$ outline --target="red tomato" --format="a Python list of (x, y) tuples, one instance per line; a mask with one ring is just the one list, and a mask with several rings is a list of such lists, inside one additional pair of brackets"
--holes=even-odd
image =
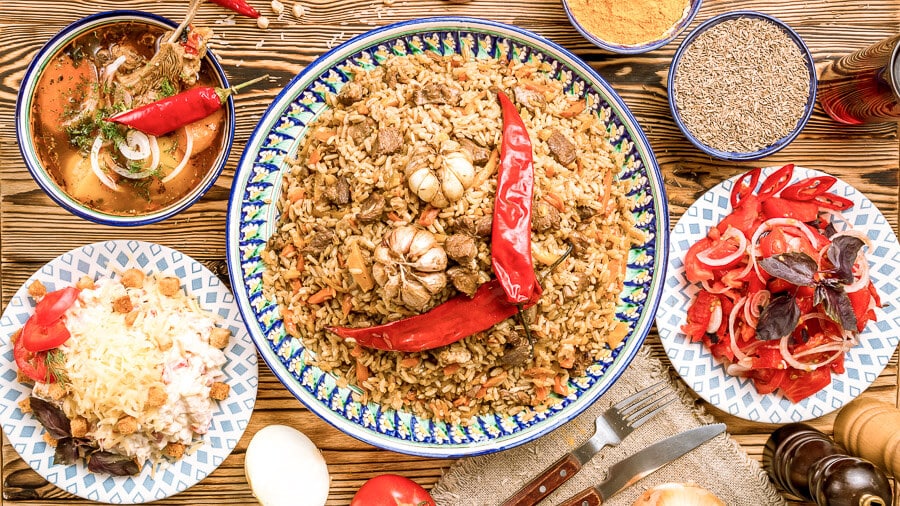
[(758, 369), (750, 371), (749, 375), (753, 380), (755, 386), (759, 394), (764, 395), (774, 392), (782, 383), (787, 375), (787, 369), (779, 369), (769, 368), (767, 369)]
[(816, 220), (818, 216), (818, 206), (815, 202), (809, 201), (792, 201), (776, 197), (772, 197), (762, 202), (762, 210), (766, 219), (779, 218), (793, 218), (803, 222), (811, 222)]
[(847, 294), (857, 319), (857, 331), (862, 332), (869, 320), (869, 305), (872, 298), (869, 289), (861, 289)]
[(759, 347), (756, 352), (756, 356), (752, 357), (752, 363), (751, 367), (754, 369), (775, 369), (783, 366), (782, 363), (783, 358), (780, 351), (777, 341), (772, 341), (771, 344), (768, 343)]
[(384, 474), (368, 480), (357, 492), (351, 500), (350, 506), (436, 506), (435, 501), (425, 489), (413, 481), (402, 476), (391, 474)]
[(753, 233), (762, 221), (760, 200), (754, 195), (750, 194), (745, 197), (739, 207), (735, 209), (716, 226), (717, 230), (721, 233), (725, 233), (729, 227), (733, 227), (743, 232), (746, 237), (751, 238)]
[(48, 293), (36, 304), (34, 315), (40, 325), (49, 325), (59, 319), (72, 305), (77, 300), (80, 290), (74, 287), (68, 287)]
[(705, 266), (716, 270), (721, 269), (728, 269), (735, 266), (744, 259), (744, 255), (740, 255), (723, 264), (719, 265), (720, 261), (737, 253), (741, 248), (741, 240), (746, 244), (745, 238), (739, 230), (730, 228), (716, 238), (711, 240), (709, 247), (704, 250), (697, 252), (697, 260)]
[(681, 327), (682, 331), (695, 342), (702, 340), (710, 323), (712, 313), (717, 306), (721, 305), (719, 297), (702, 289), (697, 295), (688, 310), (686, 324)]
[(34, 315), (28, 319), (22, 329), (20, 339), (24, 348), (31, 352), (40, 352), (52, 349), (58, 347), (71, 337), (63, 319), (58, 319), (49, 325), (41, 325), (38, 320)]
[(47, 383), (51, 383), (55, 381), (55, 377), (49, 373), (46, 361), (46, 352), (33, 353), (25, 349), (21, 333), (15, 338), (14, 349), (14, 358), (19, 371), (33, 380)]
[(703, 265), (697, 258), (698, 253), (707, 249), (712, 242), (709, 238), (703, 238), (689, 248), (686, 254), (684, 262), (685, 268), (685, 273), (688, 280), (692, 283), (698, 283), (704, 280), (709, 280), (713, 279), (713, 271), (708, 267)]
[(785, 396), (792, 402), (796, 403), (814, 394), (827, 386), (831, 381), (831, 368), (827, 367), (823, 367), (812, 371), (803, 371), (791, 370), (782, 381), (781, 385), (781, 389)]
[(794, 164), (787, 164), (770, 175), (766, 179), (761, 185), (758, 194), (759, 199), (762, 201), (774, 196), (786, 186), (790, 180), (793, 174)]

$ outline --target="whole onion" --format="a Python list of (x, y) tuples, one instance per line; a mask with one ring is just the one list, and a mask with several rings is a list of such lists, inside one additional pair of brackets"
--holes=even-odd
[(652, 488), (646, 491), (634, 502), (632, 506), (725, 506), (725, 503), (711, 492), (700, 486), (692, 483), (665, 483)]

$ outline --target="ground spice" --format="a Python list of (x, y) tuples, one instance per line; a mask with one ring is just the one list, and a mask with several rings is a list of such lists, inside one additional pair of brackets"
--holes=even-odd
[(675, 69), (673, 89), (676, 107), (687, 130), (703, 144), (722, 151), (745, 153), (765, 148), (791, 133), (803, 116), (810, 92), (810, 79), (808, 67), (800, 48), (780, 27), (764, 19), (747, 17), (726, 20), (708, 29), (697, 37), (684, 51)]
[(568, 7), (572, 15), (585, 30), (603, 41), (623, 45), (636, 45), (661, 39), (686, 15), (690, 6), (690, 0), (568, 0)]

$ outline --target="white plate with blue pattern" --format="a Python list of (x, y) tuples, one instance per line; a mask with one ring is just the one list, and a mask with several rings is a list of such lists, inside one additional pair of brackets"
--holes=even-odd
[[(853, 201), (855, 205), (843, 213), (857, 230), (864, 231), (873, 244), (867, 255), (870, 265), (870, 276), (881, 297), (883, 307), (876, 310), (877, 321), (870, 321), (859, 337), (860, 343), (845, 355), (845, 374), (833, 374), (830, 385), (798, 403), (793, 403), (778, 391), (764, 395), (758, 393), (751, 380), (728, 375), (721, 363), (715, 360), (703, 343), (691, 341), (679, 328), (686, 322), (686, 311), (699, 288), (686, 280), (683, 260), (688, 248), (731, 212), (729, 196), (737, 176), (721, 183), (707, 192), (686, 211), (672, 230), (668, 273), (657, 318), (657, 325), (664, 348), (675, 369), (688, 386), (712, 405), (735, 416), (749, 420), (777, 424), (796, 422), (818, 418), (838, 409), (855, 398), (872, 384), (888, 363), (900, 339), (900, 246), (892, 227), (871, 201), (847, 183), (838, 180), (831, 191)], [(795, 167), (792, 182), (809, 177), (827, 175), (816, 170)], [(763, 177), (773, 172), (776, 168), (763, 169)]]
[[(70, 493), (94, 501), (118, 504), (136, 504), (162, 499), (183, 491), (202, 480), (220, 465), (236, 446), (248, 424), (256, 400), (258, 377), (256, 353), (231, 291), (215, 274), (189, 256), (161, 245), (138, 241), (108, 241), (86, 245), (59, 256), (34, 273), (12, 298), (0, 318), (0, 417), (5, 434), (22, 459), (49, 482)], [(178, 461), (152, 474), (151, 466), (146, 463), (138, 476), (119, 477), (89, 472), (83, 463), (67, 466), (53, 464), (54, 449), (42, 439), (44, 429), (32, 415), (22, 413), (18, 403), (31, 395), (31, 387), (16, 381), (17, 373), (10, 337), (33, 314), (34, 304), (27, 292), (27, 286), (39, 279), (50, 291), (73, 285), (83, 275), (96, 279), (120, 273), (129, 268), (138, 268), (146, 272), (179, 277), (189, 296), (196, 298), (202, 308), (219, 316), (223, 326), (231, 329), (232, 337), (225, 353), (228, 360), (223, 368), (231, 391), (228, 398), (217, 403), (209, 431), (203, 437), (204, 444)]]
[[(344, 432), (381, 448), (416, 455), (452, 458), (498, 451), (530, 441), (556, 428), (579, 414), (610, 388), (631, 361), (651, 327), (661, 291), (667, 250), (668, 212), (663, 181), (651, 149), (639, 125), (613, 89), (585, 62), (551, 41), (518, 27), (475, 18), (441, 17), (409, 21), (383, 27), (354, 38), (320, 57), (290, 82), (269, 107), (251, 137), (236, 171), (228, 212), (227, 244), (228, 264), (235, 296), (262, 357), (288, 390), (319, 416)], [(326, 95), (337, 92), (351, 77), (354, 66), (373, 68), (391, 56), (434, 51), (442, 55), (459, 54), (472, 59), (515, 59), (545, 62), (549, 67), (548, 75), (562, 82), (567, 93), (585, 98), (589, 110), (605, 119), (612, 144), (623, 153), (624, 162), (617, 177), (630, 180), (635, 187), (628, 196), (635, 202), (634, 218), (648, 239), (630, 250), (624, 289), (616, 312), (619, 320), (628, 324), (631, 332), (610, 354), (587, 368), (586, 375), (569, 381), (570, 394), (546, 411), (528, 408), (513, 416), (491, 413), (478, 416), (471, 424), (448, 423), (354, 399), (352, 389), (339, 386), (335, 377), (315, 366), (315, 357), (296, 339), (285, 333), (277, 302), (263, 292), (262, 276), (266, 269), (260, 254), (277, 224), (282, 177), (311, 124), (327, 108)]]

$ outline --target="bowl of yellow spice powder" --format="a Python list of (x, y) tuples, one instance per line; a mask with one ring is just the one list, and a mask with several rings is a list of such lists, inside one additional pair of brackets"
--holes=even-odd
[(607, 51), (622, 54), (635, 54), (647, 52), (659, 48), (672, 40), (690, 24), (700, 7), (702, 0), (562, 0), (563, 6), (573, 26), (587, 39), (595, 45)]

